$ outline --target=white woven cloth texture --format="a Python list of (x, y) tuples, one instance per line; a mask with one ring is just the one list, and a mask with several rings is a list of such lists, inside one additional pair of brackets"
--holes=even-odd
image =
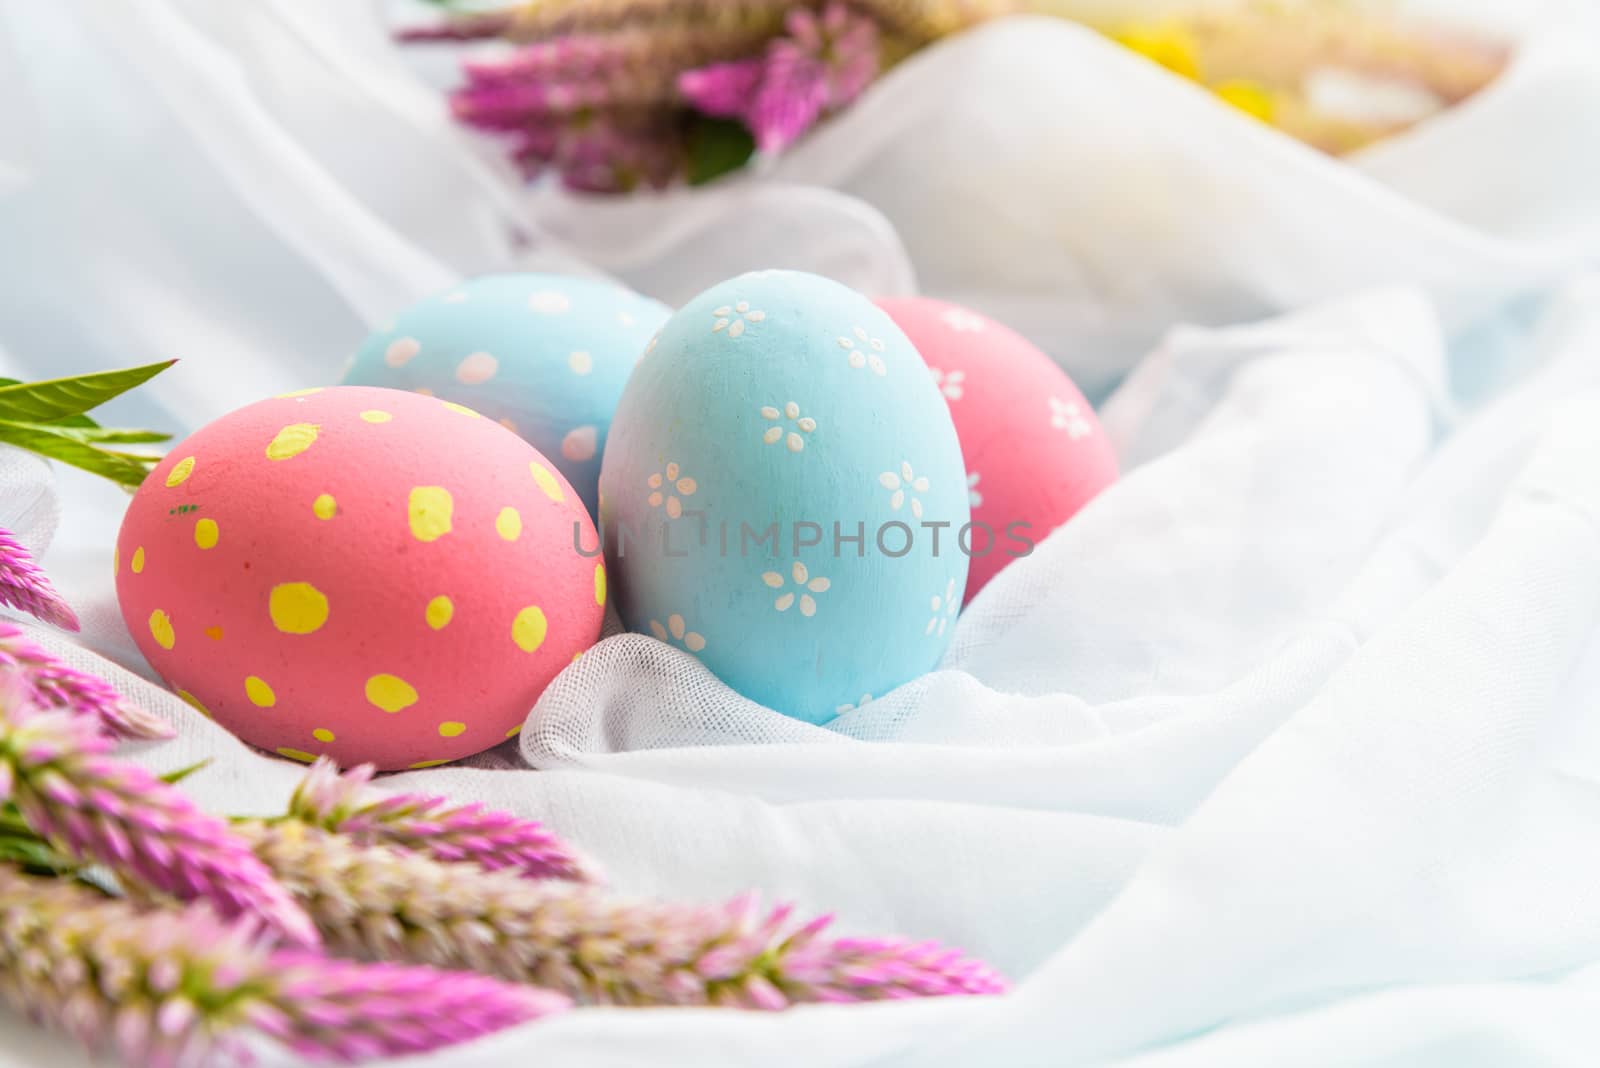
[[(1013, 1066), (1591, 1065), (1600, 1037), (1600, 273), (1600, 90), (1600, 36), (1579, 11), (1543, 17), (1502, 80), (1463, 108), (1343, 163), (1306, 150), (1086, 32), (1052, 21), (1001, 22), (915, 57), (783, 160), (715, 189), (603, 204), (517, 188), (490, 154), (466, 146), (361, 3), (72, 0), (0, 11), (0, 157), (0, 374), (33, 378), (180, 355), (184, 363), (115, 407), (116, 422), (188, 430), (261, 395), (330, 382), (369, 324), (468, 273), (533, 266), (609, 272), (670, 302), (750, 266), (804, 266), (874, 292), (921, 291), (974, 305), (1028, 332), (1098, 397), (1126, 477), (970, 605), (943, 668), (819, 729), (740, 700), (684, 654), (642, 636), (614, 636), (566, 670), (531, 713), (523, 738), (463, 765), (393, 776), (385, 784), (481, 800), (547, 821), (596, 856), (620, 890), (710, 900), (750, 888), (839, 916), (842, 928), (941, 939), (987, 958), (1018, 981), (1005, 998), (753, 1013), (587, 1010), (406, 1064), (438, 1068), (501, 1065)], [(93, 480), (0, 452), (0, 521), (33, 544), (86, 625), (81, 637), (35, 633), (177, 724), (178, 739), (129, 751), (160, 770), (213, 760), (186, 784), (215, 811), (272, 811), (302, 769), (251, 751), (148, 681), (114, 604), (109, 553), (126, 496)], [(68, 1048), (0, 1014), (0, 1065), (77, 1064)]]

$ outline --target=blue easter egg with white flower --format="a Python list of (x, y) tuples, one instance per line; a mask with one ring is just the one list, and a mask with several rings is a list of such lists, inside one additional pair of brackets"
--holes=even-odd
[(602, 534), (617, 604), (625, 625), (687, 651), (743, 696), (798, 719), (821, 724), (936, 667), (952, 635), (969, 564), (959, 542), (969, 519), (967, 476), (949, 409), (917, 351), (888, 316), (858, 292), (817, 275), (764, 270), (722, 282), (698, 296), (670, 317), (633, 372), (612, 422), (600, 481)]
[(513, 430), (551, 460), (580, 496), (591, 516), (596, 514), (598, 477), (608, 429), (627, 378), (651, 337), (671, 313), (668, 307), (616, 284), (594, 279), (543, 274), (508, 274), (476, 278), (408, 308), (389, 327), (370, 336), (355, 355), (341, 382), (347, 385), (379, 386), (420, 392), (472, 408)]

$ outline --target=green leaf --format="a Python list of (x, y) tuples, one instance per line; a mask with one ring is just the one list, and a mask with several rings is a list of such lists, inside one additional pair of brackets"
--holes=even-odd
[(730, 119), (696, 116), (691, 122), (686, 138), (687, 158), (687, 180), (694, 185), (705, 184), (746, 164), (755, 152), (755, 141), (748, 129), (740, 122)]
[(164, 442), (171, 439), (171, 435), (154, 431), (132, 428), (108, 428), (95, 425), (84, 426), (67, 420), (42, 424), (26, 424), (43, 427), (57, 432), (60, 436), (88, 444), (139, 444)]
[[(55, 425), (77, 427), (97, 427), (97, 423), (86, 415), (78, 415), (55, 421)], [(7, 377), (0, 376), (0, 386), (7, 386), (21, 384), (21, 380)]]
[(77, 865), (42, 841), (8, 837), (0, 839), (0, 860), (19, 865), (31, 874), (60, 875), (73, 872)]
[(133, 489), (141, 483), (158, 458), (107, 450), (70, 436), (76, 428), (0, 420), (0, 441), (87, 471)]
[(13, 802), (6, 802), (0, 809), (0, 836), (9, 835), (15, 835), (38, 837)]
[(159, 777), (164, 782), (170, 785), (176, 785), (193, 774), (209, 766), (212, 761), (208, 758), (164, 774)]
[(55, 849), (30, 827), (14, 804), (6, 803), (0, 810), (0, 861), (15, 863), (36, 874), (62, 874), (75, 870), (79, 865)]
[(79, 416), (152, 378), (177, 361), (171, 360), (138, 367), (28, 383), (16, 383), (0, 386), (0, 419), (40, 423), (51, 423)]

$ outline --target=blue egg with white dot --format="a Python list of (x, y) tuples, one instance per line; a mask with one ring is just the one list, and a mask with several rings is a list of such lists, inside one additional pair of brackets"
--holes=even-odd
[(531, 273), (486, 276), (471, 280), (408, 308), (390, 326), (371, 335), (355, 355), (341, 384), (386, 387), (423, 393), (472, 408), (512, 430), (544, 453), (576, 490), (592, 517), (597, 511), (597, 484), (608, 428), (628, 377), (652, 336), (671, 314), (667, 306), (611, 282), (586, 278)]
[(632, 373), (611, 426), (600, 479), (600, 524), (616, 603), (625, 625), (690, 653), (736, 691), (770, 708), (808, 722), (822, 724), (936, 667), (953, 634), (966, 578), (971, 537), (966, 471), (948, 406), (916, 349), (888, 316), (857, 291), (813, 274), (762, 270), (719, 283), (671, 315)]

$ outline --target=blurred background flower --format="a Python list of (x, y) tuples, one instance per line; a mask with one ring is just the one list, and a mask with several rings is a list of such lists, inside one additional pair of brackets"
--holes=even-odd
[(463, 46), (462, 83), (450, 93), (451, 108), (460, 122), (503, 137), (511, 157), (530, 179), (554, 172), (569, 189), (621, 193), (680, 182), (703, 183), (744, 165), (756, 155), (780, 153), (826, 117), (850, 105), (883, 72), (922, 47), (988, 19), (1011, 14), (1041, 14), (1081, 21), (1176, 74), (1207, 88), (1221, 100), (1315, 147), (1334, 154), (1352, 151), (1458, 103), (1493, 79), (1506, 62), (1502, 45), (1410, 20), (1354, 0), (1260, 0), (1158, 7), (1159, 15), (1124, 16), (1099, 0), (527, 0), (519, 5), (488, 10), (441, 3), (442, 17), (400, 29), (403, 41)]

